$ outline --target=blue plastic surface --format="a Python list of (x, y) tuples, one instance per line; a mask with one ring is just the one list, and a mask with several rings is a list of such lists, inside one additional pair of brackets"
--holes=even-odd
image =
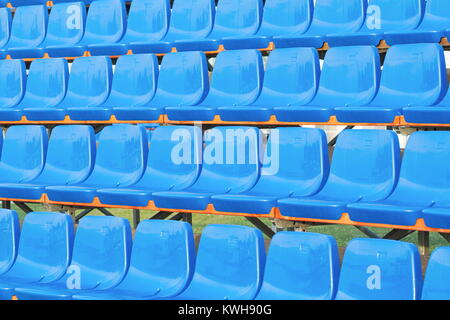
[(15, 107), (22, 99), (24, 95), (27, 81), (26, 68), (24, 61), (20, 60), (0, 60), (0, 109)]
[(338, 292), (336, 298), (338, 300), (416, 300), (420, 298), (422, 283), (422, 274), (420, 256), (417, 248), (414, 244), (397, 241), (381, 239), (353, 239), (348, 245), (346, 249), (341, 269)]
[(10, 36), (12, 24), (12, 17), (11, 10), (8, 8), (0, 8), (0, 48), (3, 48), (8, 43)]
[(428, 262), (424, 280), (422, 293), (421, 300), (450, 300), (450, 293), (448, 289), (450, 284), (449, 279), (450, 267), (449, 263), (450, 259), (450, 247), (439, 247), (433, 251)]
[(339, 220), (346, 211), (346, 204), (362, 201), (381, 200), (390, 195), (397, 182), (400, 165), (400, 155), (397, 135), (393, 131), (361, 129), (363, 130), (346, 130), (339, 135), (334, 152), (329, 177), (324, 187), (318, 194), (308, 197), (282, 199), (278, 201), (278, 206), (283, 216), (331, 220)]
[(1, 237), (0, 246), (0, 275), (4, 274), (10, 270), (14, 263), (16, 258), (19, 244), (20, 228), (19, 219), (16, 211), (4, 209), (0, 209), (0, 233)]

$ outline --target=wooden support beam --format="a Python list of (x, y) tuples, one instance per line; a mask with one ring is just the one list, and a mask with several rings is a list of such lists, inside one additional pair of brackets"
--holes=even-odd
[(166, 212), (163, 211), (159, 212), (154, 215), (150, 218), (150, 220), (163, 219), (161, 220), (167, 219), (171, 214), (172, 216), (173, 212)]
[(246, 219), (250, 222), (256, 227), (260, 230), (267, 236), (270, 238), (272, 238), (275, 234), (275, 232), (269, 227), (259, 219), (254, 217), (246, 217)]
[(400, 240), (411, 234), (412, 233), (416, 231), (412, 230), (394, 229), (393, 229), (384, 236), (383, 239), (398, 240)]
[(19, 208), (27, 214), (28, 213), (33, 212), (33, 210), (28, 206), (24, 203), (22, 202), (14, 202)]
[(429, 243), (429, 239), (430, 233), (425, 231), (419, 231), (418, 234), (418, 242), (419, 250), (420, 254), (424, 256), (428, 256), (430, 253)]
[(355, 227), (370, 238), (379, 239), (380, 237), (375, 233), (368, 228), (367, 227), (359, 226), (355, 226)]
[(140, 210), (136, 209), (133, 209), (132, 211), (133, 223), (133, 227), (135, 230), (138, 226), (140, 222), (141, 218), (140, 214)]

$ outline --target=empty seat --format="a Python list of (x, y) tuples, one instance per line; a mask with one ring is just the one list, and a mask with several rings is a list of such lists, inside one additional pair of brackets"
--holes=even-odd
[(251, 190), (237, 194), (221, 194), (212, 196), (211, 201), (216, 210), (224, 212), (233, 212), (259, 214), (269, 214), (273, 208), (277, 206), (277, 199), (293, 196), (305, 196), (314, 194), (321, 188), (328, 174), (329, 166), (327, 146), (325, 133), (319, 129), (297, 128), (278, 128), (271, 130), (263, 161), (260, 178), (257, 183)]
[(196, 180), (200, 171), (201, 166), (202, 134), (200, 129), (196, 127), (174, 126), (162, 126), (153, 131), (148, 154), (147, 165), (145, 173), (138, 183), (127, 188), (103, 189), (98, 190), (98, 196), (101, 203), (116, 205), (139, 206), (143, 207), (148, 205), (148, 202), (152, 200), (152, 192), (159, 191), (173, 191), (185, 189), (193, 184)]
[(8, 109), (15, 106), (20, 103), (24, 95), (27, 81), (26, 68), (24, 61), (16, 59), (18, 60), (0, 60), (0, 110)]
[(370, 201), (384, 199), (390, 195), (397, 182), (400, 165), (400, 154), (397, 136), (393, 131), (379, 130), (345, 130), (339, 135), (334, 152), (329, 177), (323, 189), (315, 195), (307, 197), (291, 198), (283, 199), (278, 201), (278, 206), (283, 216), (331, 220), (339, 220), (346, 210), (346, 205), (350, 203), (358, 203), (362, 200)]
[(44, 5), (46, 4), (47, 0), (9, 0), (8, 2), (15, 7), (16, 7), (41, 4)]
[(450, 171), (450, 165), (447, 160), (450, 156), (450, 132), (439, 131), (427, 132), (414, 132), (410, 137), (403, 157), (399, 181), (393, 193), (387, 199), (373, 202), (361, 201), (347, 206), (348, 213), (353, 221), (412, 226), (416, 224), (417, 219), (421, 217), (421, 211), (439, 201), (448, 199), (448, 194), (450, 190), (450, 183), (446, 177)]
[(13, 265), (15, 261), (18, 249), (19, 244), (19, 240), (20, 228), (19, 219), (16, 211), (9, 210), (5, 209), (0, 209), (0, 271), (0, 275), (2, 275), (9, 271)]
[(48, 212), (32, 212), (25, 216), (20, 237), (18, 252), (16, 260), (13, 266), (7, 273), (0, 276), (0, 300), (10, 300), (14, 294), (14, 288), (20, 286), (36, 283), (40, 283), (45, 284), (56, 280), (63, 276), (70, 263), (72, 252), (74, 229), (72, 218), (68, 215), (60, 213)]
[(45, 165), (41, 174), (36, 178), (26, 183), (0, 183), (0, 197), (16, 199), (40, 199), (45, 190), (45, 186), (58, 185), (68, 185), (80, 183), (88, 177), (93, 167), (95, 159), (95, 143), (94, 132), (91, 126), (73, 125), (58, 126), (53, 129), (49, 141)]
[(273, 112), (274, 107), (301, 105), (309, 103), (312, 100), (316, 93), (320, 76), (319, 58), (316, 50), (312, 48), (285, 48), (275, 50), (271, 52), (267, 62), (263, 85), (261, 92), (256, 101), (247, 106), (228, 106), (220, 107), (216, 110), (222, 121), (249, 121), (253, 122), (258, 121), (269, 121)]
[(450, 247), (441, 247), (434, 250), (429, 259), (424, 279), (421, 300), (450, 300), (450, 293), (448, 289), (450, 284), (449, 281), (449, 276)]
[(336, 241), (332, 236), (313, 233), (289, 232), (277, 232), (271, 241), (265, 267), (263, 284), (255, 300), (333, 300), (336, 293), (338, 284), (340, 264), (338, 249)]
[(369, 104), (360, 106), (347, 106), (335, 108), (335, 113), (339, 121), (349, 123), (392, 123), (396, 117), (400, 115), (403, 107), (416, 106), (425, 106), (434, 105), (442, 99), (448, 86), (446, 76), (444, 55), (442, 47), (437, 44), (407, 44), (393, 46), (389, 49), (385, 60), (380, 82), (380, 88), (375, 98)]
[(265, 251), (262, 233), (256, 229), (244, 226), (224, 225), (210, 225), (203, 229), (198, 250), (194, 275), (190, 284), (186, 290), (175, 298), (182, 300), (250, 300), (255, 298), (262, 282), (265, 259)]
[(50, 200), (55, 201), (83, 203), (91, 203), (97, 195), (97, 189), (104, 188), (112, 188), (125, 187), (136, 183), (142, 175), (145, 167), (148, 147), (147, 135), (143, 127), (124, 124), (119, 125), (108, 126), (103, 129), (99, 139), (95, 165), (90, 175), (84, 182), (71, 185), (50, 186), (46, 188), (46, 192)]
[(0, 8), (0, 48), (3, 48), (8, 43), (10, 36), (12, 21), (12, 17), (11, 10), (8, 8)]
[(436, 202), (433, 207), (427, 208), (422, 211), (422, 216), (424, 220), (426, 226), (434, 228), (450, 229), (450, 201), (448, 196), (446, 199), (441, 201)]
[(259, 96), (263, 84), (264, 68), (261, 53), (256, 50), (234, 50), (222, 52), (217, 56), (212, 76), (210, 88), (207, 96), (199, 105), (191, 106), (166, 106), (165, 110), (169, 120), (192, 121), (211, 121), (217, 113), (217, 108), (224, 106), (244, 106), (252, 104)]
[(332, 33), (350, 33), (355, 32), (360, 29), (364, 22), (366, 6), (364, 0), (316, 0), (315, 5), (313, 19), (311, 25), (307, 31), (301, 30), (296, 34), (277, 36), (273, 38), (276, 48), (291, 47), (312, 47), (321, 48), (326, 40), (326, 35)]
[(19, 287), (14, 290), (20, 300), (69, 300), (75, 294), (89, 290), (102, 290), (114, 287), (120, 283), (124, 277), (128, 268), (132, 242), (130, 225), (127, 219), (117, 217), (94, 216), (81, 219), (76, 232), (71, 262), (64, 275), (56, 281), (45, 284), (37, 283)]
[(208, 70), (206, 58), (204, 54), (200, 52), (185, 52), (181, 53), (172, 53), (165, 55), (162, 61), (157, 81), (157, 87), (155, 95), (150, 102), (142, 105), (131, 106), (127, 105), (117, 106), (113, 108), (113, 112), (117, 120), (145, 120), (150, 121), (159, 119), (160, 115), (164, 113), (164, 107), (169, 106), (188, 106), (195, 105), (203, 100), (209, 89)]
[(210, 197), (215, 194), (222, 194), (226, 193), (233, 194), (241, 193), (248, 190), (254, 186), (258, 179), (260, 170), (260, 161), (259, 156), (261, 140), (261, 134), (259, 129), (250, 127), (217, 127), (205, 132), (205, 148), (203, 154), (202, 168), (199, 178), (192, 186), (180, 191), (175, 191), (157, 192), (153, 193), (153, 197), (156, 207), (163, 208), (194, 210), (205, 210), (210, 202)]
[(83, 294), (74, 295), (73, 299), (86, 300), (98, 299), (105, 300), (118, 300), (157, 299), (175, 296), (182, 292), (189, 283), (194, 271), (195, 251), (194, 239), (191, 225), (185, 222), (156, 220), (147, 220), (141, 222), (136, 230), (131, 256), (130, 267), (125, 278), (117, 287), (107, 290), (98, 290)]
[(317, 93), (313, 100), (303, 105), (297, 104), (286, 106), (276, 106), (273, 111), (278, 121), (289, 122), (328, 122), (334, 113), (334, 107), (349, 107), (369, 104), (377, 94), (380, 75), (380, 61), (378, 51), (375, 47), (369, 46), (353, 46), (349, 47), (343, 47), (331, 48), (326, 54), (320, 77), (320, 81)]
[(346, 249), (341, 269), (338, 292), (336, 298), (338, 300), (416, 300), (420, 298), (420, 292), (422, 284), (422, 274), (420, 256), (417, 248), (414, 244), (397, 241), (381, 239), (353, 239), (348, 245)]

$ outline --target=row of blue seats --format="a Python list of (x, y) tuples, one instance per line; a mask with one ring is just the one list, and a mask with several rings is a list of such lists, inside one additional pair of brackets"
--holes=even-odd
[(313, 300), (338, 299), (375, 300), (449, 299), (450, 247), (442, 247), (435, 250), (429, 260), (424, 282), (419, 253), (416, 246), (410, 243), (379, 239), (354, 239), (347, 245), (341, 269), (336, 241), (331, 236), (313, 233), (278, 232), (271, 241), (267, 257), (262, 233), (254, 228), (230, 225), (209, 225), (202, 232), (197, 254), (195, 253), (194, 240), (191, 226), (185, 222), (157, 220), (145, 220), (138, 225), (133, 242), (128, 220), (116, 217), (86, 217), (80, 220), (75, 237), (71, 217), (60, 213), (42, 212), (29, 213), (25, 218), (20, 236), (17, 215), (14, 211), (0, 209), (0, 299), (11, 299), (13, 295), (21, 299), (38, 299), (123, 300), (127, 299), (226, 300)]
[(33, 61), (27, 77), (24, 61), (20, 60), (0, 60), (0, 122), (21, 121), (24, 115), (28, 121), (63, 121), (68, 117), (75, 121), (111, 121), (113, 114), (118, 121), (159, 121), (165, 113), (170, 121), (212, 121), (218, 115), (222, 121), (241, 122), (268, 122), (274, 116), (280, 122), (296, 122), (327, 123), (333, 115), (342, 123), (393, 123), (397, 117), (403, 114), (406, 121), (413, 123), (450, 123), (450, 101), (443, 48), (437, 44), (407, 44), (393, 46), (388, 52), (381, 72), (379, 53), (374, 46), (353, 46), (332, 48), (327, 52), (321, 72), (317, 52), (312, 48), (286, 48), (272, 51), (268, 59), (265, 72), (261, 53), (255, 49), (224, 51), (217, 56), (210, 82), (208, 78), (208, 65), (205, 55), (200, 52), (171, 53), (164, 56), (159, 70), (156, 56), (149, 54), (124, 55), (118, 59), (113, 76), (111, 59), (105, 56), (93, 57), (81, 57), (74, 60), (69, 77), (68, 62), (64, 58), (38, 59)]
[(389, 45), (404, 43), (429, 42), (438, 42), (450, 33), (450, 3), (446, 0), (368, 0), (328, 0), (317, 0), (314, 8), (313, 0), (267, 0), (263, 9), (262, 0), (220, 0), (216, 10), (214, 0), (176, 0), (171, 11), (169, 0), (134, 0), (127, 18), (124, 0), (97, 0), (91, 3), (87, 17), (85, 5), (81, 2), (59, 3), (52, 7), (50, 17), (46, 6), (40, 5), (20, 7), (16, 10), (11, 29), (11, 14), (8, 8), (0, 9), (0, 23), (3, 27), (0, 38), (1, 55), (8, 54), (14, 58), (28, 58), (41, 57), (46, 53), (52, 57), (71, 57), (82, 56), (87, 50), (92, 55), (121, 55), (131, 50), (135, 53), (168, 53), (174, 48), (178, 51), (216, 51), (221, 44), (227, 49), (267, 48), (272, 41), (277, 48), (288, 47), (322, 47), (326, 41), (330, 46), (353, 45), (378, 45), (381, 40), (386, 40)]
[[(9, 4), (14, 7), (26, 6), (33, 5), (45, 5), (50, 1), (48, 0), (0, 0), (0, 6), (5, 6)], [(55, 4), (66, 2), (73, 2), (73, 0), (51, 0), (52, 3)], [(94, 0), (79, 0), (89, 5), (92, 1), (96, 1)], [(133, 0), (126, 0), (130, 2)]]
[(277, 206), (284, 217), (339, 221), (343, 213), (348, 213), (352, 221), (360, 222), (414, 227), (419, 219), (423, 219), (428, 227), (450, 229), (450, 184), (447, 178), (450, 171), (450, 132), (416, 132), (409, 139), (400, 170), (400, 153), (398, 139), (394, 132), (385, 130), (347, 130), (339, 135), (330, 168), (325, 134), (321, 129), (298, 128), (280, 128), (271, 130), (266, 148), (262, 145), (260, 129), (249, 127), (219, 127), (206, 131), (202, 140), (200, 128), (185, 126), (162, 126), (153, 130), (148, 151), (148, 136), (142, 126), (114, 125), (105, 128), (100, 134), (96, 150), (92, 128), (88, 126), (59, 126), (53, 129), (47, 148), (47, 136), (42, 126), (13, 126), (7, 130), (0, 161), (0, 197), (5, 199), (40, 200), (45, 193), (50, 201), (62, 203), (92, 204), (96, 197), (105, 205), (136, 207), (147, 207), (152, 200), (156, 207), (174, 210), (199, 211), (206, 210), (211, 203), (218, 212), (267, 215)]

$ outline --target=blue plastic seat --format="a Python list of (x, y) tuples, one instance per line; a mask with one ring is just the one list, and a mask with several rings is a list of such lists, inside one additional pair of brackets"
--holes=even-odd
[(22, 99), (24, 95), (27, 81), (26, 68), (24, 61), (16, 59), (18, 60), (0, 60), (0, 110), (8, 109), (14, 107), (19, 104)]
[(260, 170), (260, 161), (259, 156), (261, 140), (261, 133), (258, 128), (246, 127), (218, 127), (210, 130), (206, 131), (204, 136), (205, 146), (203, 153), (202, 169), (199, 177), (193, 185), (180, 191), (175, 191), (157, 192), (153, 193), (153, 197), (155, 205), (160, 208), (195, 210), (205, 210), (209, 204), (211, 196), (215, 194), (235, 194), (247, 191), (253, 187), (259, 178)]
[(278, 201), (278, 206), (283, 216), (330, 220), (339, 220), (346, 211), (346, 205), (350, 203), (358, 203), (362, 200), (368, 201), (384, 199), (390, 195), (397, 182), (400, 165), (400, 154), (397, 136), (393, 131), (365, 129), (361, 130), (346, 130), (339, 135), (334, 152), (329, 177), (323, 189), (315, 195), (307, 197), (291, 198), (283, 199)]
[(419, 299), (422, 285), (422, 274), (420, 256), (417, 248), (414, 244), (398, 241), (379, 239), (353, 239), (348, 245), (346, 249), (341, 269), (338, 292), (336, 298), (338, 300), (415, 300)]
[(209, 225), (203, 230), (199, 246), (194, 275), (190, 284), (186, 290), (175, 298), (182, 300), (251, 300), (255, 298), (261, 285), (262, 281), (266, 256), (262, 234), (259, 230), (245, 226), (223, 225)]
[(328, 122), (334, 113), (334, 107), (349, 107), (369, 104), (377, 94), (380, 76), (380, 61), (378, 51), (375, 47), (369, 46), (353, 46), (349, 47), (343, 47), (331, 48), (326, 54), (320, 77), (320, 82), (317, 93), (313, 100), (303, 105), (299, 104), (275, 107), (273, 113), (275, 114), (278, 121), (289, 122)]
[(272, 40), (273, 36), (281, 36), (295, 34), (301, 34), (307, 31), (311, 23), (314, 7), (313, 0), (266, 0), (264, 6), (262, 21), (261, 25), (257, 33), (252, 36), (240, 36), (231, 38), (226, 38), (222, 39), (222, 43), (226, 49), (240, 49), (267, 48)]
[(41, 174), (36, 178), (26, 183), (0, 183), (0, 196), (4, 198), (19, 199), (40, 199), (45, 190), (45, 186), (58, 185), (68, 185), (80, 183), (88, 177), (93, 167), (95, 159), (95, 141), (93, 129), (89, 126), (75, 125), (56, 126), (53, 130), (49, 140), (45, 165)]
[(38, 57), (42, 56), (38, 46), (45, 40), (48, 17), (48, 10), (46, 6), (42, 5), (33, 5), (31, 6), (24, 6), (16, 9), (12, 23), (11, 30), (11, 34), (8, 42), (0, 51), (0, 55), (4, 56), (7, 54), (14, 58), (19, 58)]
[(350, 33), (355, 32), (360, 29), (364, 22), (366, 7), (366, 0), (316, 0), (313, 18), (311, 25), (307, 31), (301, 30), (296, 34), (277, 36), (273, 38), (276, 48), (295, 47), (310, 47), (321, 48), (326, 40), (326, 35), (332, 33)]
[(39, 59), (33, 60), (30, 66), (26, 83), (26, 89), (24, 97), (18, 105), (7, 108), (0, 108), (0, 120), (5, 121), (20, 121), (24, 113), (22, 109), (35, 108), (51, 108), (56, 106), (63, 100), (67, 90), (68, 72), (68, 64), (66, 60), (61, 58), (56, 58), (52, 59)]
[(70, 115), (73, 120), (84, 120), (84, 117), (77, 118), (77, 111), (80, 108), (93, 108), (103, 104), (109, 96), (112, 79), (112, 66), (110, 57), (100, 56), (102, 57), (82, 57), (75, 59), (72, 65), (69, 80), (67, 86), (67, 92), (63, 100), (57, 106), (38, 107), (24, 108), (23, 113), (27, 119), (33, 121), (60, 121), (64, 120), (66, 115)]
[(410, 137), (403, 157), (399, 181), (393, 193), (385, 200), (370, 202), (365, 201), (348, 205), (347, 209), (351, 220), (363, 222), (413, 226), (421, 216), (421, 211), (437, 202), (448, 199), (448, 194), (450, 190), (450, 183), (446, 177), (450, 169), (450, 164), (447, 160), (450, 155), (450, 132), (438, 131), (428, 132), (415, 132)]
[(11, 29), (12, 23), (12, 17), (11, 10), (8, 8), (0, 8), (0, 48), (3, 48), (8, 43), (10, 36)]
[(197, 127), (175, 126), (162, 126), (153, 131), (148, 155), (146, 171), (138, 183), (127, 188), (103, 189), (98, 190), (98, 196), (101, 203), (116, 205), (138, 206), (143, 207), (147, 206), (149, 201), (153, 200), (152, 192), (159, 191), (173, 191), (185, 189), (193, 184), (196, 180), (200, 172), (201, 164), (202, 136), (201, 130)]
[(276, 205), (278, 199), (294, 196), (306, 196), (314, 194), (322, 187), (327, 177), (329, 169), (328, 152), (325, 133), (321, 129), (298, 128), (279, 128), (271, 130), (266, 150), (260, 177), (257, 183), (251, 190), (237, 194), (221, 194), (212, 196), (211, 201), (216, 210), (224, 212), (233, 212), (259, 214), (269, 214)]
[(59, 280), (45, 284), (32, 284), (15, 288), (15, 293), (19, 300), (71, 300), (73, 295), (93, 290), (103, 290), (115, 287), (123, 280), (128, 269), (132, 243), (131, 230), (128, 220), (123, 218), (107, 216), (93, 216), (81, 219), (77, 229), (74, 242), (72, 260), (64, 275)]
[(401, 115), (402, 108), (413, 106), (426, 106), (433, 105), (439, 102), (444, 96), (448, 86), (447, 82), (444, 56), (442, 47), (437, 44), (407, 44), (393, 46), (389, 49), (385, 60), (380, 82), (380, 88), (375, 98), (368, 105), (336, 107), (335, 112), (338, 121), (349, 123), (393, 123), (396, 117)]
[(130, 267), (125, 278), (117, 287), (107, 290), (97, 291), (72, 296), (74, 299), (85, 300), (138, 300), (163, 298), (175, 296), (182, 292), (190, 282), (194, 270), (195, 254), (195, 249), (193, 233), (191, 225), (185, 222), (156, 220), (147, 220), (140, 223), (136, 230), (131, 256)]
[(262, 90), (256, 101), (247, 106), (230, 106), (220, 107), (216, 110), (222, 121), (241, 121), (262, 122), (269, 121), (273, 112), (273, 107), (289, 106), (307, 104), (312, 100), (316, 93), (320, 76), (319, 58), (316, 50), (312, 48), (286, 48), (272, 51), (268, 57)]
[(89, 177), (83, 182), (70, 185), (50, 186), (46, 188), (46, 192), (50, 200), (62, 202), (91, 203), (97, 195), (97, 189), (126, 187), (136, 183), (141, 177), (144, 171), (146, 164), (148, 145), (147, 135), (143, 127), (124, 124), (119, 125), (109, 126), (104, 128), (100, 135), (96, 157), (95, 165)]
[(450, 247), (439, 247), (433, 251), (428, 262), (423, 284), (421, 299), (424, 300), (450, 300), (450, 293), (448, 289), (450, 284), (449, 281), (449, 273), (450, 275), (449, 265), (448, 261), (450, 261)]
[(336, 293), (338, 284), (340, 264), (338, 249), (336, 241), (332, 236), (313, 233), (287, 232), (278, 232), (272, 239), (270, 245), (266, 261), (263, 284), (255, 300), (333, 300)]
[(157, 87), (156, 92), (152, 100), (148, 103), (141, 106), (131, 106), (121, 105), (113, 108), (113, 112), (117, 120), (158, 120), (161, 114), (164, 114), (164, 108), (167, 106), (188, 106), (195, 105), (202, 101), (208, 92), (209, 86), (207, 61), (205, 55), (200, 52), (185, 52), (181, 53), (172, 53), (165, 55), (162, 61), (157, 82)]
[(20, 237), (17, 257), (15, 263), (7, 273), (0, 276), (0, 300), (10, 300), (14, 294), (14, 287), (23, 286), (34, 283), (48, 283), (57, 280), (63, 276), (70, 263), (72, 252), (74, 229), (72, 218), (68, 215), (60, 213), (48, 212), (32, 212), (25, 216)]
[(232, 45), (234, 37), (251, 36), (255, 35), (259, 28), (261, 23), (263, 12), (263, 0), (222, 0), (218, 2), (216, 10), (213, 29), (207, 37), (188, 40), (180, 40), (175, 42), (175, 46), (178, 51), (194, 50), (209, 51), (213, 51), (218, 49), (222, 39), (228, 39), (228, 43)]
[(190, 121), (209, 121), (213, 120), (219, 107), (226, 106), (246, 106), (251, 104), (257, 100), (263, 86), (264, 68), (261, 54), (258, 50), (233, 50), (221, 52), (216, 58), (209, 91), (207, 96), (200, 104), (192, 106), (166, 106), (165, 110), (169, 120)]
[(26, 6), (33, 5), (45, 5), (47, 1), (48, 0), (8, 0), (7, 2), (11, 3), (14, 7)]
[(9, 271), (13, 265), (16, 259), (19, 244), (19, 240), (20, 228), (19, 219), (16, 211), (4, 209), (0, 209), (0, 271), (0, 275), (2, 275)]
[(113, 107), (119, 107), (136, 108), (148, 104), (155, 94), (158, 77), (158, 62), (156, 56), (149, 54), (136, 54), (132, 55), (126, 55), (119, 57), (116, 63), (110, 93), (108, 98), (103, 104), (86, 107), (71, 107), (67, 109), (67, 114), (74, 120), (85, 120), (108, 121), (111, 117)]

